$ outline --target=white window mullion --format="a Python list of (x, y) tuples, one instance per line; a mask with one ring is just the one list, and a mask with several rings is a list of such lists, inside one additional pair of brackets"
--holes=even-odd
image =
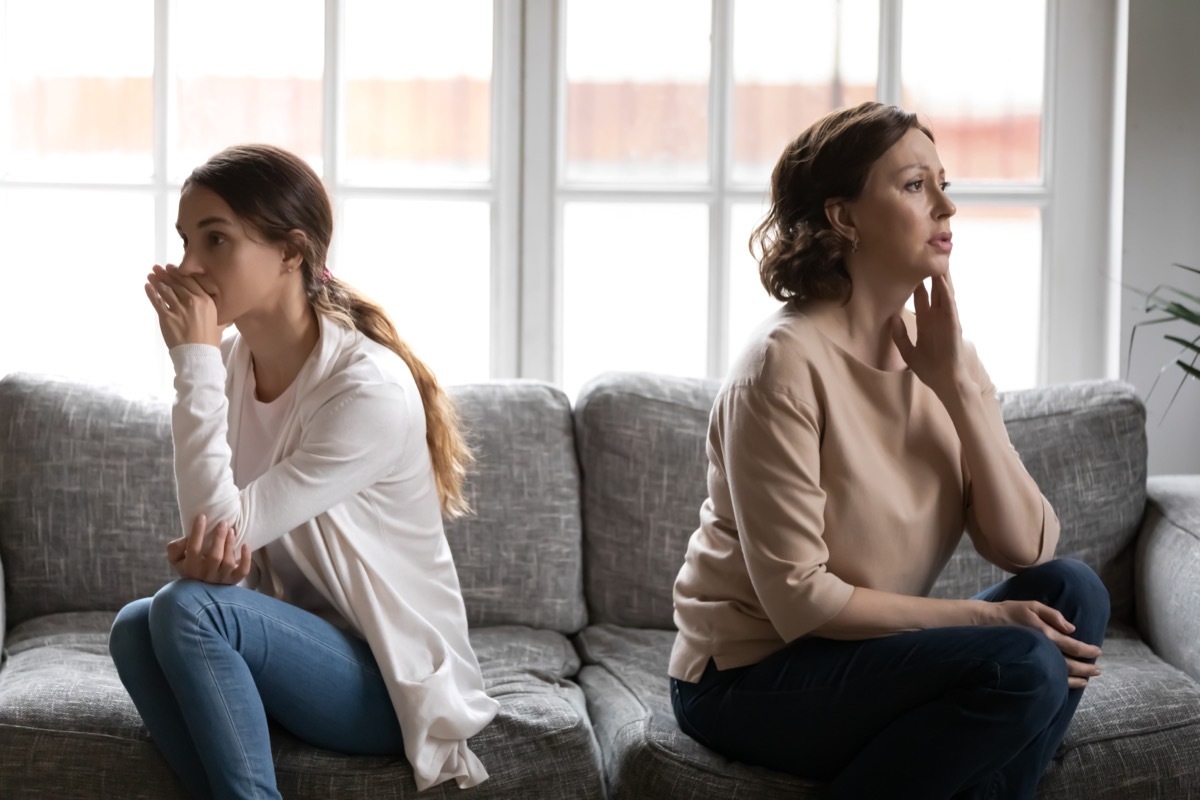
[[(1041, 184), (1047, 192), (1055, 183), (1054, 154), (1054, 133), (1057, 121), (1056, 48), (1058, 17), (1058, 3), (1054, 0), (1046, 0), (1046, 22), (1045, 26), (1042, 123), (1040, 143), (1041, 153), (1040, 162)], [(1050, 267), (1053, 255), (1055, 208), (1048, 202), (1042, 206), (1042, 262), (1040, 296), (1040, 333), (1037, 356), (1037, 381), (1039, 385), (1047, 385), (1051, 369), (1052, 321), (1053, 271)]]
[(901, 55), (903, 29), (902, 24), (902, 0), (880, 0), (879, 23), (879, 57), (877, 87), (877, 99), (882, 103), (900, 104), (902, 96)]
[(324, 65), (322, 101), (323, 106), (322, 157), (324, 181), (328, 190), (334, 193), (339, 187), (339, 167), (338, 156), (341, 144), (341, 62), (344, 6), (343, 0), (325, 0), (324, 47)]
[(491, 162), (492, 166), (491, 239), (491, 280), (490, 373), (493, 378), (517, 377), (520, 373), (520, 269), (521, 247), (520, 237), (521, 167), (521, 85), (523, 49), (523, 3), (512, 0), (495, 0), (493, 7), (494, 31), (493, 57)]
[(560, 162), (557, 107), (564, 78), (559, 68), (561, 27), (557, 0), (526, 0), (524, 5), (523, 76), (521, 87), (523, 99), (521, 155), (520, 294), (518, 376), (553, 381), (558, 378), (562, 333), (558, 321), (561, 304), (560, 215), (556, 207), (557, 166)]
[(1105, 349), (1110, 339), (1108, 327), (1118, 324), (1102, 312), (1109, 307), (1108, 238), (1100, 234), (1108, 218), (1112, 185), (1111, 144), (1112, 140), (1115, 69), (1113, 53), (1117, 36), (1117, 3), (1088, 0), (1048, 0), (1048, 33), (1045, 112), (1047, 139), (1044, 152), (1049, 200), (1044, 219), (1045, 240), (1042, 323), (1045, 341), (1040, 377), (1043, 383), (1059, 383), (1104, 375), (1109, 361)]
[[(168, 168), (171, 98), (169, 40), (171, 0), (154, 0), (154, 55), (152, 85), (152, 125), (154, 222), (154, 259), (157, 264), (167, 263), (169, 250), (168, 233), (172, 226), (170, 220), (175, 210), (168, 208), (169, 179)], [(157, 385), (162, 387), (171, 386), (174, 370), (164, 349), (158, 358)]]
[(168, 179), (167, 171), (168, 135), (169, 56), (168, 47), (170, 0), (155, 0), (154, 11), (154, 59), (152, 85), (152, 108), (153, 186), (155, 210), (154, 257), (157, 264), (166, 261), (168, 246), (167, 235), (170, 211), (167, 207)]
[(730, 267), (729, 260), (729, 217), (725, 195), (731, 176), (732, 107), (733, 81), (733, 0), (713, 0), (712, 13), (710, 82), (709, 87), (709, 128), (710, 182), (716, 189), (715, 196), (709, 203), (708, 338), (707, 369), (710, 377), (718, 377), (724, 374), (727, 368)]

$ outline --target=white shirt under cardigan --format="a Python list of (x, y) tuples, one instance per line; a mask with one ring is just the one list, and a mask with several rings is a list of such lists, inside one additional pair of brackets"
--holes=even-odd
[(466, 743), (496, 716), (499, 704), (486, 694), (477, 660), (470, 644), (460, 587), (444, 531), (427, 445), (423, 405), (412, 374), (396, 353), (322, 316), (319, 343), (295, 380), (296, 398), (286, 413), (266, 471), (240, 491), (233, 480), (231, 443), (238, 442), (251, 353), (239, 334), (228, 337), (220, 347), (181, 344), (169, 351), (176, 371), (173, 419), (176, 479), (182, 525), (185, 532), (198, 514), (207, 513), (211, 526), (225, 520), (254, 553), (258, 591), (280, 596), (283, 582), (264, 553), (265, 545), (277, 543), (322, 597), (369, 643), (388, 688), (419, 791), (452, 778), (464, 789), (487, 779), (487, 771)]

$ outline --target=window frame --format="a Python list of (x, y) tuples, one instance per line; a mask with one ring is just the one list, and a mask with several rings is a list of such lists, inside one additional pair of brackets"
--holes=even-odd
[[(340, 185), (337, 156), (344, 122), (339, 112), (345, 0), (324, 0), (323, 175), (340, 221), (344, 200), (356, 196), (485, 200), (491, 208), (490, 377), (561, 381), (563, 350), (563, 205), (572, 200), (705, 203), (709, 214), (708, 305), (696, 313), (707, 315), (707, 375), (720, 378), (728, 366), (730, 239), (748, 233), (729, 231), (733, 203), (762, 201), (764, 189), (733, 183), (729, 161), (733, 117), (728, 113), (733, 91), (731, 61), (733, 0), (712, 0), (711, 66), (709, 92), (709, 182), (704, 185), (665, 187), (564, 184), (562, 114), (566, 88), (562, 46), (565, 25), (564, 0), (493, 0), (491, 177), (485, 184), (360, 188)], [(1121, 76), (1117, 48), (1122, 0), (1048, 0), (1041, 181), (1031, 185), (956, 181), (951, 197), (960, 205), (1014, 205), (1038, 207), (1042, 215), (1042, 271), (1038, 383), (1043, 384), (1104, 376), (1112, 371), (1116, 306), (1110, 264), (1117, 237), (1096, 234), (1112, 221), (1113, 169), (1110, 163), (1122, 107), (1116, 95)], [(172, 0), (153, 0), (154, 26), (153, 123), (153, 175), (149, 180), (86, 182), (0, 178), (0, 188), (152, 192), (155, 211), (154, 254), (160, 264), (172, 253), (170, 199), (180, 186), (166, 172), (172, 115), (170, 17)], [(903, 0), (879, 0), (880, 58), (877, 92), (881, 101), (899, 101)], [(159, 383), (169, 386), (171, 367), (164, 354)], [(341, 242), (335, 236), (333, 258)]]
[[(1108, 223), (1111, 182), (1108, 162), (1113, 126), (1114, 49), (1117, 3), (1112, 0), (1046, 0), (1045, 56), (1040, 179), (1020, 182), (956, 181), (950, 195), (958, 206), (1015, 206), (1036, 208), (1041, 213), (1042, 255), (1037, 381), (1039, 385), (1102, 376), (1107, 369), (1110, 320), (1107, 283), (1108, 238), (1089, 234)], [(733, 203), (762, 201), (764, 189), (733, 183), (730, 166), (733, 0), (713, 0), (709, 100), (709, 183), (703, 186), (573, 185), (564, 180), (563, 132), (566, 91), (564, 0), (523, 0), (526, 27), (523, 135), (521, 306), (519, 376), (557, 382), (562, 378), (563, 283), (562, 208), (569, 201), (634, 202), (704, 202), (710, 207), (707, 327), (708, 377), (720, 378), (728, 367), (730, 238), (742, 234), (729, 229)], [(876, 96), (883, 102), (900, 103), (903, 0), (879, 0), (879, 65)]]

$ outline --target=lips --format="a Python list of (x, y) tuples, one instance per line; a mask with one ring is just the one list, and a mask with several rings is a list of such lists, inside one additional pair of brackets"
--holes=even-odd
[(952, 249), (952, 235), (949, 231), (937, 234), (928, 241), (931, 246), (942, 252), (949, 253)]

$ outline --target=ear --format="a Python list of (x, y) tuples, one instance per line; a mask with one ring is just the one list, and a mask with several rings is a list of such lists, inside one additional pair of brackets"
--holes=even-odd
[(832, 229), (848, 242), (853, 242), (859, 239), (854, 221), (854, 209), (852, 201), (841, 198), (831, 198), (825, 201), (824, 211)]
[(301, 230), (293, 229), (281, 245), (281, 259), (284, 270), (290, 272), (300, 268), (303, 262), (308, 243), (307, 235)]

